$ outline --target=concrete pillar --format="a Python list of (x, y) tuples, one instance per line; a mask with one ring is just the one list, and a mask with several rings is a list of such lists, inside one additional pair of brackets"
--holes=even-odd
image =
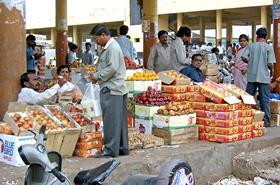
[(124, 25), (125, 25), (129, 26), (130, 24), (130, 0), (122, 0), (124, 5), (128, 5), (125, 7), (125, 16)]
[(55, 35), (56, 31), (55, 33), (55, 28), (51, 28), (51, 47), (55, 48), (53, 47), (55, 47), (56, 39), (56, 33)]
[(9, 102), (17, 101), (17, 96), (20, 89), (20, 85), (19, 81), (20, 79), (20, 75), (26, 72), (26, 41), (25, 37), (26, 33), (24, 20), (22, 16), (20, 11), (15, 8), (8, 9), (5, 3), (0, 3), (0, 36), (1, 44), (0, 57), (1, 55), (0, 64), (1, 65), (0, 72), (0, 76), (3, 78), (0, 82), (0, 86), (2, 90), (0, 92), (0, 118), (2, 121), (4, 115), (7, 110)]
[(143, 38), (144, 42), (143, 44), (144, 48), (143, 50), (144, 54), (144, 67), (147, 67), (147, 63), (150, 52), (150, 50), (157, 42), (158, 23), (157, 4), (157, 0), (143, 0), (143, 7), (144, 17), (143, 15), (144, 24), (146, 24), (147, 30), (143, 30), (144, 32)]
[(56, 65), (58, 66), (66, 63), (67, 53), (68, 46), (67, 35), (68, 30), (67, 19), (67, 0), (57, 0), (56, 3), (56, 46)]
[(267, 32), (268, 36), (267, 34), (267, 39), (272, 40), (271, 34), (272, 30), (271, 29), (271, 25), (273, 22), (272, 23), (272, 19), (269, 15), (269, 17), (267, 17), (267, 24), (268, 22), (267, 28)]
[[(280, 29), (280, 19), (274, 19), (273, 22), (273, 35), (274, 41), (273, 39), (274, 50), (276, 58), (276, 64), (274, 66), (274, 78), (276, 78), (280, 77), (280, 33), (279, 35)], [(278, 84), (278, 87), (274, 90), (278, 93), (280, 93), (280, 87)], [(280, 4), (279, 0), (274, 0), (274, 4)]]
[(256, 42), (256, 23), (254, 22), (252, 22), (252, 33), (251, 37), (252, 35), (251, 39), (252, 37), (252, 42)]
[(168, 31), (168, 19), (169, 15), (167, 14), (163, 14), (165, 15), (158, 15), (158, 30), (164, 30)]
[(267, 28), (267, 6), (262, 6), (261, 9), (261, 26)]
[(216, 10), (216, 46), (222, 39), (222, 10)]
[(226, 35), (227, 39), (226, 44), (228, 48), (229, 45), (232, 41), (232, 23), (233, 22), (229, 21), (227, 23)]
[(73, 33), (72, 31), (73, 35), (73, 44), (74, 42), (77, 46), (78, 44), (78, 30), (76, 25), (74, 25), (73, 28)]
[(200, 35), (200, 42), (204, 42), (205, 40), (205, 22), (203, 21), (203, 17), (199, 17), (199, 21)]
[(183, 13), (177, 13), (177, 32), (179, 29), (183, 24), (183, 15), (184, 17)]

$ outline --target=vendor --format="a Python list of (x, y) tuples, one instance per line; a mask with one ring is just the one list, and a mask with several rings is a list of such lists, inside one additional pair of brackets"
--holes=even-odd
[(67, 63), (70, 65), (71, 64), (77, 59), (76, 54), (78, 50), (78, 46), (77, 45), (73, 43), (69, 43), (68, 46), (69, 44), (69, 52), (67, 58)]
[[(62, 64), (64, 65), (60, 65), (57, 69), (57, 75), (62, 77), (67, 81), (64, 85), (59, 92), (59, 96), (64, 95), (69, 95), (73, 96), (73, 102), (80, 102), (83, 97), (83, 95), (79, 87), (75, 84), (73, 84), (71, 78), (70, 73), (71, 71), (69, 66)], [(65, 87), (65, 89), (68, 88), (68, 89), (70, 88), (72, 89), (71, 92), (67, 92), (61, 93), (62, 90), (63, 92)]]
[(192, 57), (192, 61), (191, 65), (188, 66), (182, 69), (180, 72), (181, 73), (190, 78), (195, 82), (203, 82), (205, 79), (205, 77), (200, 69), (200, 68), (202, 64), (202, 55), (200, 54), (194, 54)]
[(23, 74), (22, 74), (20, 78), (20, 83), (22, 88), (18, 96), (18, 102), (22, 102), (33, 105), (36, 104), (47, 104), (51, 102), (55, 101), (56, 95), (61, 87), (67, 82), (64, 78), (59, 79), (55, 85), (48, 89), (43, 92), (38, 92), (40, 85), (38, 78), (35, 74), (34, 72), (27, 72)]

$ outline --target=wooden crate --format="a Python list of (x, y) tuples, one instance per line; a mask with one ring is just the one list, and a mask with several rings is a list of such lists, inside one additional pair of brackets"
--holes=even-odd
[(66, 128), (65, 134), (63, 140), (61, 144), (61, 147), (59, 152), (62, 156), (63, 157), (72, 157), (73, 153), (75, 149), (76, 145), (81, 133), (81, 129), (77, 128), (68, 128), (67, 130)]
[(198, 140), (198, 127), (196, 126), (192, 127), (179, 129), (173, 129), (169, 130), (169, 129), (158, 128), (154, 128), (153, 131), (153, 135), (160, 137), (164, 139), (164, 144), (167, 145), (173, 145), (186, 143), (193, 140)]
[(64, 137), (65, 133), (65, 129), (61, 129), (59, 130), (51, 130), (47, 132), (47, 137), (48, 137), (46, 142), (45, 143), (45, 144), (47, 151), (55, 151), (60, 152), (60, 150)]

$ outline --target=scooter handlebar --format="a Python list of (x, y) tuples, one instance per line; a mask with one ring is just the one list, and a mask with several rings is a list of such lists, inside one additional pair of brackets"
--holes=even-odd
[(56, 168), (52, 170), (51, 173), (61, 182), (65, 182), (66, 179), (65, 176), (62, 175), (60, 171), (59, 172)]

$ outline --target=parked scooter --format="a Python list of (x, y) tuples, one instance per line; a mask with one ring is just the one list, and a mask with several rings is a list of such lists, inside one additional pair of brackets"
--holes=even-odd
[[(25, 164), (29, 166), (26, 173), (25, 178), (25, 185), (72, 185), (71, 181), (67, 177), (66, 175), (61, 172), (62, 159), (61, 155), (57, 152), (47, 152), (43, 141), (47, 139), (45, 134), (46, 126), (42, 126), (40, 130), (38, 135), (32, 131), (31, 131), (34, 135), (34, 139), (36, 140), (36, 144), (28, 144), (20, 146), (18, 149), (20, 155)], [(142, 175), (136, 175), (128, 177), (121, 185), (194, 185), (195, 183), (194, 178), (191, 167), (186, 161), (180, 160), (173, 160), (165, 163), (162, 168), (160, 172), (159, 176)], [(79, 172), (74, 179), (74, 183), (77, 185), (104, 185), (108, 183), (103, 183), (110, 174), (120, 163), (120, 162), (116, 160), (112, 160), (96, 168)]]

